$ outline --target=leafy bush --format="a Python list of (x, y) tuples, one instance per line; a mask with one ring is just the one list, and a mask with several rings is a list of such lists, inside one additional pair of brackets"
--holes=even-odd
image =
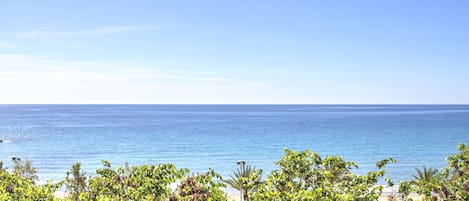
[(344, 201), (373, 200), (377, 200), (382, 192), (382, 186), (375, 186), (379, 179), (383, 177), (385, 173), (384, 168), (387, 163), (395, 161), (390, 158), (377, 163), (377, 170), (369, 172), (363, 176), (356, 175), (351, 172), (352, 168), (358, 168), (354, 162), (345, 161), (342, 157), (334, 156), (329, 156), (323, 159), (317, 154), (308, 150), (300, 152), (285, 149), (285, 154), (276, 164), (281, 168), (278, 170), (274, 170), (263, 185), (261, 185), (258, 191), (252, 195), (254, 201), (289, 201), (294, 200), (309, 201), (322, 200), (326, 201), (339, 200)]
[[(37, 177), (30, 161), (23, 162), (16, 158), (12, 172), (8, 171), (0, 160), (0, 200), (29, 201), (57, 201), (61, 200), (86, 201), (92, 200), (101, 201), (138, 201), (142, 200), (163, 201), (226, 201), (227, 199), (223, 190), (226, 186), (223, 181), (234, 187), (242, 185), (244, 189), (250, 189), (250, 196), (244, 195), (247, 200), (260, 201), (289, 201), (293, 200), (306, 201), (320, 200), (325, 201), (365, 201), (378, 200), (383, 187), (375, 184), (385, 175), (385, 167), (389, 162), (396, 162), (391, 158), (380, 161), (376, 164), (376, 169), (364, 175), (356, 175), (351, 171), (358, 167), (356, 163), (348, 161), (338, 156), (328, 156), (322, 159), (318, 154), (308, 150), (299, 152), (285, 149), (285, 154), (276, 164), (280, 169), (272, 171), (265, 182), (261, 181), (261, 171), (254, 168), (247, 167), (243, 170), (239, 170), (230, 180), (225, 180), (211, 169), (206, 173), (187, 176), (189, 171), (185, 169), (178, 169), (172, 164), (129, 166), (127, 163), (124, 167), (112, 168), (108, 161), (103, 161), (103, 168), (96, 170), (96, 176), (87, 178), (79, 163), (74, 164), (64, 180), (55, 184), (36, 185), (35, 181)], [(469, 146), (462, 144), (458, 146), (458, 152), (447, 159), (449, 165), (438, 172), (432, 168), (418, 169), (414, 181), (399, 182), (400, 200), (412, 200), (406, 197), (413, 191), (424, 196), (424, 200), (463, 201), (469, 200)], [(64, 199), (54, 198), (54, 193), (61, 187), (64, 183), (68, 194)], [(174, 192), (170, 186), (176, 183), (180, 183)], [(392, 182), (388, 178), (384, 178), (391, 186)]]
[(424, 196), (424, 200), (463, 201), (469, 200), (469, 147), (465, 144), (461, 144), (457, 146), (458, 153), (447, 158), (448, 165), (439, 172), (438, 173), (433, 169), (429, 169), (417, 170), (418, 175), (415, 180), (403, 182), (400, 185), (405, 187), (399, 190), (400, 192), (406, 195), (413, 191)]
[(111, 168), (111, 164), (107, 161), (103, 161), (103, 168), (96, 170), (97, 176), (92, 177), (89, 181), (89, 192), (83, 193), (78, 197), (83, 200), (154, 200), (163, 200), (168, 199), (171, 194), (170, 184), (175, 182), (183, 177), (188, 170), (184, 169), (177, 169), (173, 164), (147, 165), (135, 166), (129, 167), (128, 165), (114, 169)]
[(86, 182), (86, 179), (85, 172), (81, 170), (81, 164), (79, 163), (74, 163), (70, 172), (67, 172), (67, 175), (64, 182), (65, 182), (65, 186), (68, 194), (68, 198), (69, 200), (78, 201), (80, 200), (80, 194), (88, 192), (88, 186)]
[(14, 170), (13, 172), (16, 176), (24, 178), (31, 181), (34, 185), (34, 183), (38, 178), (36, 174), (36, 169), (32, 167), (31, 161), (27, 160), (24, 163), (20, 158), (14, 157), (12, 159), (14, 163)]
[[(37, 186), (32, 179), (35, 175), (30, 172), (26, 174), (17, 174), (29, 169), (30, 170), (31, 166), (21, 166), (27, 169), (20, 170), (20, 166), (16, 166), (14, 174), (9, 172), (6, 169), (0, 168), (0, 200), (29, 201), (42, 200), (46, 201), (50, 201), (59, 200), (54, 197), (54, 193), (61, 185), (61, 183), (55, 184), (49, 184)], [(30, 162), (26, 164), (30, 164)]]
[(222, 188), (226, 187), (222, 182), (221, 184), (222, 177), (211, 169), (209, 171), (203, 174), (198, 174), (184, 178), (180, 183), (177, 189), (176, 194), (169, 200), (174, 201), (226, 201), (227, 199), (224, 192)]

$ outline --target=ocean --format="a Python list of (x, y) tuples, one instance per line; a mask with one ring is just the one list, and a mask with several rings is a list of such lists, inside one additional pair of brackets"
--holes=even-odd
[(415, 168), (424, 166), (440, 168), (446, 165), (445, 157), (455, 153), (457, 144), (469, 142), (469, 105), (0, 105), (0, 137), (3, 141), (0, 145), (0, 158), (8, 167), (12, 168), (10, 157), (14, 156), (31, 160), (41, 181), (63, 179), (73, 163), (81, 162), (88, 175), (94, 174), (94, 170), (101, 167), (101, 159), (109, 160), (115, 166), (122, 166), (126, 161), (131, 165), (169, 163), (173, 163), (179, 168), (188, 168), (195, 172), (202, 172), (212, 167), (225, 178), (237, 168), (236, 160), (244, 160), (248, 164), (263, 169), (265, 175), (275, 168), (274, 162), (282, 156), (284, 148), (299, 150), (309, 149), (323, 155), (341, 155), (347, 160), (358, 162), (359, 169), (354, 172), (361, 174), (374, 168), (377, 161), (389, 157), (395, 158), (398, 162), (387, 167), (388, 176), (395, 180), (410, 179), (415, 172)]

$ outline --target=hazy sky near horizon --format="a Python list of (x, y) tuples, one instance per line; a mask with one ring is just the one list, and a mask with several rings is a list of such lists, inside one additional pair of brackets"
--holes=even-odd
[(372, 1), (119, 1), (114, 0), (86, 1), (1, 1), (0, 9), (0, 103), (221, 103), (255, 103), (368, 104), (421, 104), (469, 103), (469, 1), (396, 0)]

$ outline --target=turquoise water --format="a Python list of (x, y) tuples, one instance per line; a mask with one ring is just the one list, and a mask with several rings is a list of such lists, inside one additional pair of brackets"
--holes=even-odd
[(376, 161), (388, 157), (397, 158), (397, 163), (388, 168), (389, 176), (396, 180), (411, 178), (415, 167), (427, 166), (440, 167), (444, 166), (446, 156), (455, 153), (457, 143), (469, 142), (469, 105), (0, 105), (0, 139), (5, 140), (0, 145), (0, 159), (6, 161), (7, 166), (11, 167), (10, 157), (15, 156), (31, 160), (36, 168), (41, 180), (53, 179), (57, 180), (62, 179), (72, 163), (79, 161), (90, 175), (97, 168), (101, 166), (100, 161), (106, 159), (117, 165), (123, 165), (127, 160), (130, 164), (173, 163), (179, 167), (189, 168), (194, 171), (202, 171), (211, 167), (226, 177), (236, 168), (236, 161), (241, 159), (268, 172), (275, 167), (273, 163), (282, 155), (284, 147), (299, 150), (310, 149), (324, 155), (343, 155), (346, 159), (358, 162), (360, 168), (357, 172), (362, 173), (373, 168)]

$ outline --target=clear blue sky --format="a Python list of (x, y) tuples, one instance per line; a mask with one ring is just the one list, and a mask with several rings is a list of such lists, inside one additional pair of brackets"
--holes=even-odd
[(398, 104), (469, 103), (469, 1), (411, 1), (407, 0), (359, 1), (125, 1), (62, 1), (3, 1), (0, 6), (0, 103), (256, 103), (369, 104), (394, 103)]

